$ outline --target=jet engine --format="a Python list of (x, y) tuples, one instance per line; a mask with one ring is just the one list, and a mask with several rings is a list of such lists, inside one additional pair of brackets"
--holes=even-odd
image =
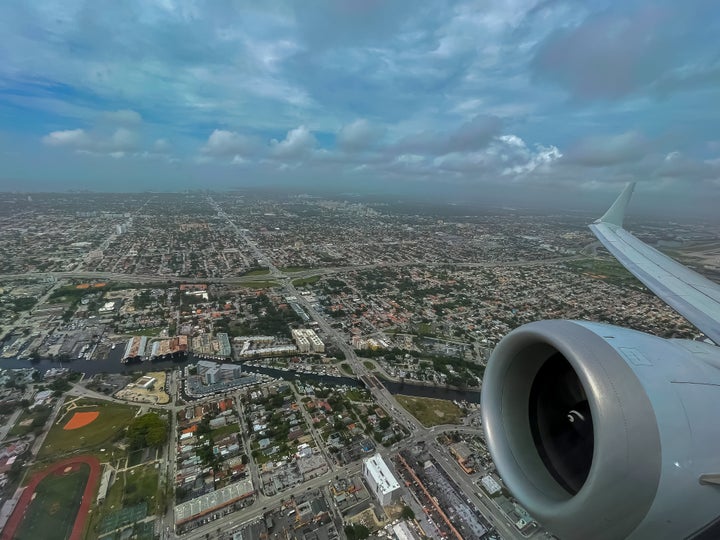
[(583, 321), (548, 320), (527, 324), (511, 332), (497, 345), (487, 365), (482, 390), (482, 414), (488, 447), (503, 481), (522, 506), (547, 529), (563, 540), (581, 539), (720, 538), (720, 349), (712, 345), (688, 340), (668, 340), (624, 328)]

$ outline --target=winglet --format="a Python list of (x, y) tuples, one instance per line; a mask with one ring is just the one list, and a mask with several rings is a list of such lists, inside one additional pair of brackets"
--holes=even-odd
[(623, 227), (624, 215), (635, 186), (635, 182), (630, 182), (625, 188), (612, 205), (601, 218), (595, 221), (595, 223), (605, 223), (615, 225), (619, 227)]

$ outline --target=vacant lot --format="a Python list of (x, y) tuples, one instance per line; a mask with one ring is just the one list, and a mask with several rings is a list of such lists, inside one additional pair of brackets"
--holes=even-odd
[[(82, 449), (92, 451), (97, 450), (111, 443), (124, 435), (126, 427), (137, 411), (135, 407), (104, 402), (95, 402), (88, 400), (79, 400), (64, 406), (56, 422), (48, 433), (46, 440), (38, 455), (40, 459), (50, 457), (57, 458), (65, 454)], [(99, 412), (97, 419), (88, 425), (71, 430), (64, 430), (63, 428), (76, 412)]]
[(460, 408), (450, 401), (430, 398), (396, 395), (395, 397), (399, 404), (416, 417), (424, 426), (429, 427), (436, 425), (458, 423), (462, 417), (462, 412)]

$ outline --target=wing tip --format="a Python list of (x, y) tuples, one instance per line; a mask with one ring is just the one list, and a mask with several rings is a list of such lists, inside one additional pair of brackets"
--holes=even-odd
[(611, 206), (601, 218), (597, 219), (594, 223), (602, 223), (611, 224), (621, 228), (623, 227), (624, 218), (626, 209), (632, 195), (636, 182), (630, 182), (624, 189)]

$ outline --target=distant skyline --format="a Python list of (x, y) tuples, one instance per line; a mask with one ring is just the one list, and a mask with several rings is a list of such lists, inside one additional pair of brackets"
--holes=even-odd
[(64, 191), (70, 189), (120, 191), (246, 188), (256, 186), (312, 192), (405, 193), (428, 198), (506, 201), (507, 205), (603, 207), (627, 181), (638, 180), (637, 207), (678, 215), (718, 216), (720, 193), (720, 6), (714, 1), (554, 1), (425, 2), (365, 0), (267, 1), (128, 0), (124, 2), (7, 0), (0, 5), (0, 191)]

